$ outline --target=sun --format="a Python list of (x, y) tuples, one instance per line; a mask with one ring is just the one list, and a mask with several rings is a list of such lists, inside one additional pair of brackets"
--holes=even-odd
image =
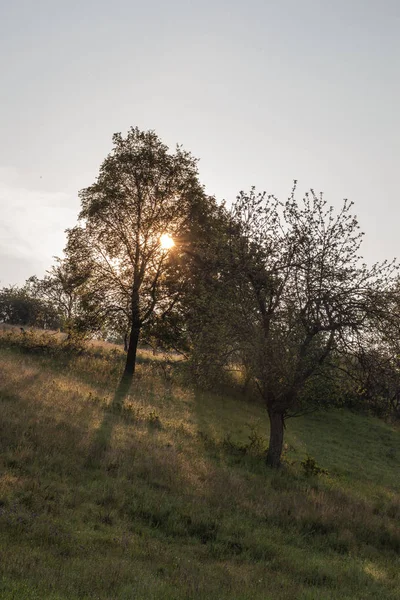
[(175, 245), (174, 241), (170, 235), (165, 233), (160, 236), (160, 242), (161, 248), (167, 250), (171, 248)]

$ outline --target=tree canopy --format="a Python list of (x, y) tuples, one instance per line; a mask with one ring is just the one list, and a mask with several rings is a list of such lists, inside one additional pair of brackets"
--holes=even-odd
[[(77, 270), (82, 269), (87, 273), (86, 289), (89, 299), (88, 305), (101, 321), (121, 332), (128, 332), (129, 341), (124, 377), (129, 381), (134, 374), (137, 348), (140, 335), (144, 328), (157, 318), (164, 319), (174, 311), (181, 289), (177, 271), (178, 263), (174, 246), (185, 242), (184, 236), (197, 205), (205, 202), (205, 194), (198, 180), (197, 161), (179, 146), (172, 154), (153, 131), (144, 132), (132, 127), (125, 138), (120, 134), (113, 135), (113, 149), (103, 162), (96, 182), (80, 192), (82, 206), (79, 225), (68, 231), (67, 257)], [(169, 236), (170, 248), (162, 244), (163, 236)]]
[[(332, 357), (365, 344), (378, 321), (387, 318), (388, 311), (384, 299), (390, 292), (395, 280), (397, 266), (386, 262), (368, 267), (362, 263), (359, 253), (363, 235), (352, 212), (352, 203), (345, 200), (342, 207), (336, 214), (323, 198), (312, 191), (301, 200), (296, 200), (296, 184), (289, 199), (283, 204), (274, 197), (256, 193), (253, 188), (249, 194), (240, 193), (232, 212), (232, 219), (237, 228), (231, 241), (229, 263), (237, 293), (236, 301), (241, 343), (245, 345), (245, 355), (269, 414), (271, 435), (267, 461), (273, 466), (279, 466), (282, 449), (284, 420), (289, 415), (301, 411), (305, 388), (327, 376), (328, 362)], [(320, 387), (320, 401), (324, 393)]]

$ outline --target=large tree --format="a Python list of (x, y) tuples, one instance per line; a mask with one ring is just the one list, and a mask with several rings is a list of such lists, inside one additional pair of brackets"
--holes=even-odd
[(338, 213), (328, 206), (321, 195), (312, 192), (299, 202), (295, 199), (295, 187), (287, 202), (281, 203), (274, 197), (256, 193), (253, 188), (249, 194), (241, 193), (234, 206), (232, 219), (236, 227), (230, 246), (230, 269), (235, 279), (240, 334), (247, 363), (252, 372), (268, 412), (270, 423), (270, 439), (267, 461), (273, 467), (280, 466), (285, 418), (304, 409), (308, 389), (317, 388), (323, 397), (323, 387), (314, 385), (324, 380), (331, 366), (328, 361), (341, 350), (347, 352), (368, 342), (377, 321), (385, 318), (382, 297), (389, 292), (395, 268), (393, 264), (376, 264), (369, 268), (360, 261), (359, 252), (362, 236), (352, 210), (352, 204), (346, 201)]
[(141, 332), (154, 320), (165, 319), (176, 306), (182, 287), (179, 275), (178, 253), (171, 244), (185, 244), (184, 234), (188, 231), (190, 219), (196, 211), (196, 206), (206, 202), (204, 191), (198, 180), (197, 161), (179, 146), (172, 154), (153, 131), (141, 131), (137, 128), (131, 128), (125, 138), (119, 132), (113, 136), (113, 149), (103, 162), (96, 182), (80, 192), (82, 206), (79, 225), (68, 231), (67, 257), (77, 270), (82, 268), (89, 276), (85, 288), (91, 291), (89, 307), (109, 327), (129, 331), (127, 356), (123, 380), (129, 384), (134, 374), (137, 348)]

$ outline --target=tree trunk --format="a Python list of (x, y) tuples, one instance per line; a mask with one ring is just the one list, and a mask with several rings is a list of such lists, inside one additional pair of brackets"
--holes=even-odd
[(120, 382), (116, 391), (113, 403), (116, 408), (120, 409), (122, 406), (125, 398), (129, 391), (135, 372), (137, 350), (141, 327), (139, 296), (139, 286), (134, 284), (132, 291), (131, 316), (131, 320), (132, 326), (130, 332), (125, 367)]
[(121, 410), (125, 398), (129, 391), (134, 375), (136, 363), (136, 357), (140, 331), (140, 327), (133, 326), (130, 333), (127, 351), (127, 356), (124, 371), (115, 393), (112, 405), (115, 410)]
[(125, 367), (123, 375), (123, 379), (127, 382), (131, 383), (135, 372), (136, 361), (136, 357), (138, 344), (140, 331), (140, 327), (133, 325), (130, 334)]
[(284, 424), (283, 413), (274, 412), (271, 408), (268, 411), (270, 423), (270, 433), (269, 446), (266, 460), (267, 464), (273, 468), (279, 468), (281, 465), (281, 457), (283, 445)]

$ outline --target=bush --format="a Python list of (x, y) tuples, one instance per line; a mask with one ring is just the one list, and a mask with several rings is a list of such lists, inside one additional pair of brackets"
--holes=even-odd
[(306, 459), (305, 459), (300, 463), (304, 473), (307, 477), (314, 476), (321, 474), (328, 474), (328, 471), (324, 469), (317, 465), (316, 461), (312, 456), (307, 455)]

